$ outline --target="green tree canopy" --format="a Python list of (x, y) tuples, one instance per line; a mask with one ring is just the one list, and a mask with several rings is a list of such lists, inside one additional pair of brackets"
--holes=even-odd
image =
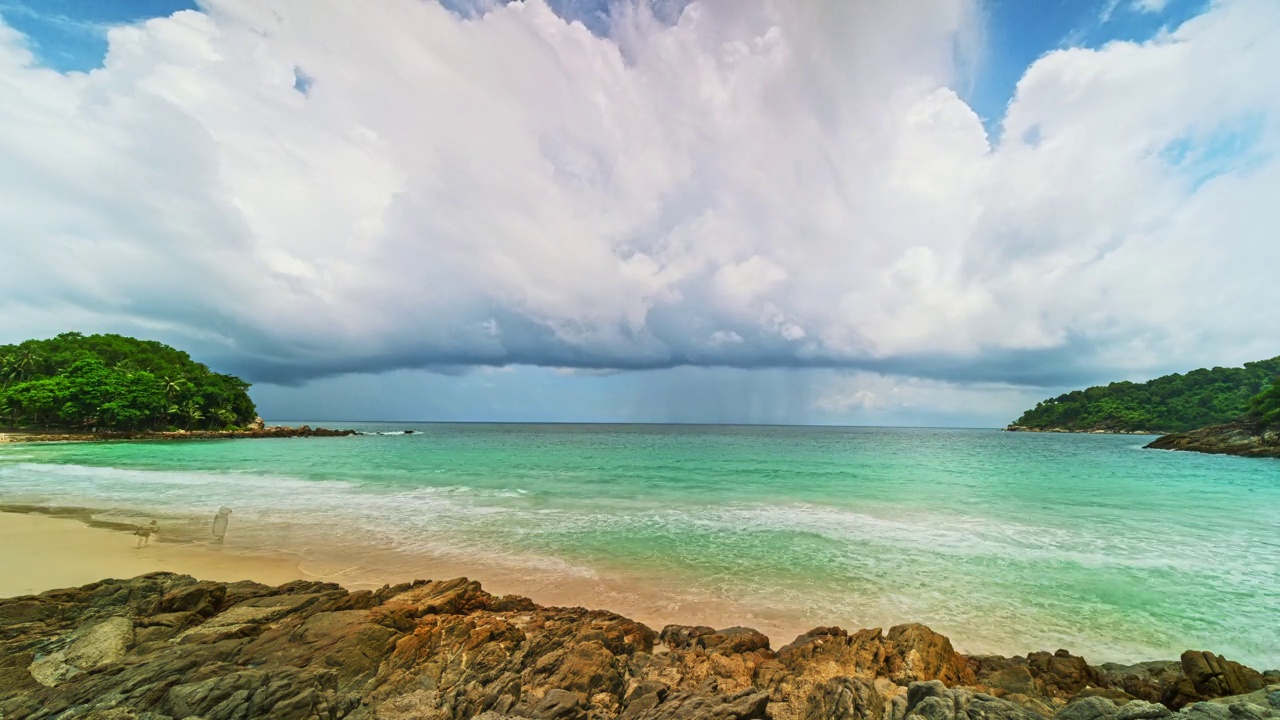
[[(1259, 416), (1274, 411), (1280, 401), (1280, 392), (1273, 383), (1280, 377), (1280, 356), (1269, 360), (1247, 363), (1241, 368), (1198, 369), (1184, 374), (1171, 374), (1143, 383), (1121, 382), (1075, 391), (1043, 401), (1024, 413), (1014, 424), (1037, 429), (1062, 428), (1067, 430), (1146, 431), (1181, 432), (1206, 426), (1234, 421), (1247, 414)], [(1264, 399), (1271, 392), (1271, 400)]]
[(246, 425), (256, 417), (256, 409), (248, 394), (249, 384), (237, 377), (216, 373), (184, 352), (158, 342), (110, 334), (85, 336), (79, 333), (65, 333), (54, 338), (0, 346), (0, 425), (15, 429), (26, 428), (93, 430), (164, 430), (172, 428), (222, 429)]
[(1265, 390), (1251, 400), (1248, 416), (1251, 420), (1258, 421), (1268, 425), (1280, 425), (1280, 377), (1277, 377), (1270, 387)]

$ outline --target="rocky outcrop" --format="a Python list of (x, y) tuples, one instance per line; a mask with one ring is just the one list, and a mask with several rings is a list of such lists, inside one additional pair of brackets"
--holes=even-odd
[(1013, 432), (1050, 433), (1069, 434), (1108, 434), (1131, 435), (1157, 435), (1162, 433), (1157, 431), (1141, 430), (1125, 430), (1102, 427), (1082, 427), (1078, 428), (1056, 427), (1035, 427), (1016, 424), (1009, 424), (1004, 431)]
[(1153, 449), (1191, 451), (1214, 454), (1226, 454), (1253, 457), (1280, 458), (1280, 426), (1267, 426), (1244, 421), (1207, 427), (1184, 433), (1178, 433), (1162, 436), (1145, 447)]
[(6, 442), (88, 442), (146, 440), (197, 440), (222, 439), (279, 438), (341, 437), (359, 434), (355, 430), (314, 428), (307, 425), (296, 427), (274, 426), (270, 427), (262, 426), (260, 417), (250, 427), (238, 430), (183, 430), (162, 432), (146, 431), (124, 432), (74, 433), (49, 432), (45, 433), (11, 433), (7, 435)]
[(52, 718), (95, 720), (243, 720), (247, 718), (389, 720), (517, 719), (600, 720), (751, 719), (818, 720), (1161, 720), (1180, 707), (1187, 720), (1262, 720), (1280, 717), (1280, 677), (1269, 677), (1207, 652), (1187, 652), (1179, 662), (1094, 667), (1064, 651), (1013, 658), (963, 656), (944, 637), (919, 624), (849, 633), (839, 628), (818, 628), (774, 651), (768, 638), (753, 629), (671, 625), (658, 632), (621, 616), (578, 608), (544, 608), (518, 596), (493, 597), (468, 579), (412, 583), (352, 593), (329, 583), (296, 582), (273, 588), (249, 582), (215, 584), (165, 572), (0, 601), (0, 716), (6, 720)]
[(1182, 676), (1172, 690), (1166, 693), (1162, 700), (1166, 704), (1178, 707), (1202, 700), (1253, 693), (1268, 685), (1262, 674), (1252, 669), (1209, 652), (1188, 650), (1181, 655)]

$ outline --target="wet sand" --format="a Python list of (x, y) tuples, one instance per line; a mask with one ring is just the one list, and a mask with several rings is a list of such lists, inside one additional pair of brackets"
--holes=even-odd
[(57, 516), (11, 512), (0, 512), (0, 592), (0, 598), (36, 594), (47, 590), (78, 586), (108, 578), (126, 578), (157, 571), (167, 571), (220, 581), (252, 580), (275, 585), (306, 577), (295, 558), (281, 553), (245, 554), (227, 551), (215, 545), (190, 542), (165, 542), (154, 536), (147, 547), (136, 548), (137, 539), (129, 530), (87, 526), (83, 519), (72, 514)]
[(809, 628), (795, 617), (665, 587), (660, 578), (649, 584), (630, 579), (567, 575), (543, 568), (518, 568), (466, 558), (446, 558), (338, 543), (307, 542), (307, 551), (296, 553), (269, 549), (247, 539), (243, 522), (235, 544), (217, 545), (207, 541), (198, 531), (205, 523), (193, 519), (160, 518), (161, 531), (146, 547), (136, 548), (135, 524), (100, 520), (88, 509), (0, 505), (0, 541), (7, 550), (0, 554), (0, 598), (36, 594), (49, 590), (78, 586), (108, 578), (128, 578), (152, 572), (167, 571), (217, 581), (251, 580), (273, 586), (299, 579), (335, 582), (350, 590), (368, 589), (418, 579), (446, 579), (464, 576), (480, 581), (490, 593), (523, 595), (544, 606), (579, 606), (612, 611), (659, 629), (670, 623), (724, 627), (743, 625), (757, 628), (783, 645)]

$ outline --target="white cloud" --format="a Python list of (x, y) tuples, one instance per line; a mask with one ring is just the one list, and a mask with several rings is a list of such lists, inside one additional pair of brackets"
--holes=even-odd
[[(1269, 0), (1226, 1), (1152, 42), (1053, 52), (1026, 71), (996, 144), (953, 89), (966, 67), (954, 52), (979, 36), (971, 0), (919, 0), (898, 3), (699, 0), (670, 26), (637, 11), (615, 19), (615, 40), (554, 16), (541, 0), (512, 4), (465, 22), (434, 3), (415, 0), (209, 0), (203, 10), (112, 30), (104, 69), (65, 76), (37, 67), (16, 32), (0, 29), (0, 335), (63, 330), (70, 318), (86, 330), (158, 327), (233, 359), (257, 377), (297, 377), (349, 370), (517, 362), (562, 366), (633, 367), (687, 362), (738, 365), (888, 365), (911, 358), (946, 358), (959, 376), (1006, 353), (1064, 351), (1122, 373), (1204, 362), (1230, 363), (1280, 352), (1280, 342), (1257, 328), (1280, 326), (1278, 221), (1280, 52), (1268, 33), (1280, 24), (1280, 6)], [(1230, 155), (1221, 149), (1232, 132), (1252, 143)], [(312, 81), (306, 95), (293, 87), (299, 71)], [(1217, 176), (1204, 181), (1206, 156)]]

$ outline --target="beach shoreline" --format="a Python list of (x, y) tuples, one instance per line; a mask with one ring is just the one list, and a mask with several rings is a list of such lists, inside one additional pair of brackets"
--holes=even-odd
[[(430, 613), (526, 613), (522, 623), (553, 623), (573, 615), (598, 628), (601, 623), (622, 623), (624, 632), (659, 640), (664, 653), (692, 652), (705, 659), (713, 641), (724, 646), (715, 653), (735, 653), (754, 662), (778, 656), (802, 657), (828, 642), (853, 644), (877, 643), (906, 657), (925, 650), (935, 655), (922, 668), (943, 660), (934, 677), (1010, 697), (1043, 717), (1052, 716), (1075, 691), (1022, 699), (1027, 672), (1056, 674), (1068, 667), (1072, 678), (1106, 688), (1102, 695), (1123, 703), (1146, 691), (1154, 701), (1186, 703), (1199, 692), (1204, 698), (1254, 691), (1280, 680), (1280, 671), (1259, 672), (1210, 653), (1188, 650), (1180, 660), (1148, 662), (1144, 665), (1100, 664), (1101, 658), (1073, 656), (1065, 650), (1032, 652), (1023, 658), (1015, 653), (974, 653), (923, 625), (910, 624), (856, 631), (823, 626), (794, 631), (773, 627), (767, 633), (742, 617), (663, 613), (637, 606), (623, 608), (572, 583), (528, 595), (510, 578), (493, 583), (442, 565), (434, 565), (430, 580), (420, 574), (358, 579), (339, 568), (310, 568), (302, 556), (283, 552), (218, 545), (197, 536), (180, 523), (139, 548), (133, 523), (96, 519), (88, 509), (0, 505), (0, 544), (23, 551), (0, 553), (0, 603), (27, 609), (33, 603), (95, 603), (94, 588), (130, 588), (128, 594), (161, 590), (163, 604), (179, 605), (186, 592), (172, 589), (189, 586), (231, 608), (233, 592), (264, 598), (246, 603), (285, 603), (304, 608), (308, 598), (332, 595), (333, 608), (361, 612), (399, 597), (430, 597), (422, 623), (436, 622)], [(1197, 677), (1200, 658), (1244, 678), (1230, 689), (1189, 691), (1181, 677)], [(133, 621), (140, 628), (181, 628), (204, 621), (212, 609), (200, 617), (177, 612)], [(214, 640), (224, 632), (248, 632), (245, 625), (226, 626), (210, 620)], [(257, 609), (228, 611), (228, 615), (268, 612)], [(361, 635), (341, 629), (343, 643)], [(744, 687), (754, 682), (755, 672), (743, 676)], [(888, 659), (887, 670), (899, 666)], [(91, 623), (74, 632), (82, 635)]]
[(5, 508), (0, 514), (0, 544), (9, 550), (0, 554), (0, 598), (32, 595), (51, 590), (78, 586), (108, 578), (128, 578), (156, 571), (167, 571), (221, 581), (251, 580), (270, 585), (311, 578), (301, 569), (298, 558), (284, 553), (261, 552), (249, 554), (191, 540), (166, 538), (163, 530), (144, 547), (139, 548), (131, 526), (120, 523), (96, 521), (84, 511), (77, 509), (62, 511), (55, 509), (27, 512)]
[[(964, 653), (1009, 655), (1029, 647), (1070, 648), (1095, 661), (1129, 663), (1208, 646), (1255, 666), (1280, 666), (1268, 613), (1276, 604), (1256, 561), (1269, 558), (1265, 533), (1279, 488), (1270, 467), (1141, 452), (1134, 438), (1095, 438), (1085, 442), (1041, 436), (1028, 445), (991, 432), (761, 429), (719, 430), (365, 424), (352, 426), (365, 436), (297, 443), (105, 443), (11, 446), (0, 457), (0, 501), (80, 512), (89, 523), (117, 529), (114, 553), (95, 564), (120, 577), (165, 568), (132, 566), (113, 571), (120, 554), (133, 555), (132, 527), (158, 520), (160, 548), (209, 542), (213, 515), (222, 505), (234, 510), (221, 556), (281, 553), (291, 559), (290, 578), (317, 579), (357, 590), (419, 579), (470, 577), (494, 593), (523, 595), (544, 606), (582, 606), (610, 610), (657, 628), (670, 624), (752, 627), (781, 642), (816, 627), (874, 628), (919, 621), (950, 637)], [(1168, 478), (1164, 495), (1144, 500), (1153, 476)], [(1181, 512), (1176, 543), (1170, 544), (1169, 515)], [(63, 581), (61, 585), (97, 581), (107, 571)], [(197, 565), (185, 574), (210, 576)]]
[(163, 571), (221, 582), (252, 581), (272, 586), (299, 580), (336, 583), (351, 591), (368, 590), (413, 580), (436, 580), (466, 576), (478, 581), (496, 594), (525, 596), (545, 606), (601, 608), (624, 615), (653, 627), (684, 623), (724, 627), (747, 624), (774, 638), (791, 639), (809, 630), (814, 624), (784, 612), (763, 615), (759, 609), (730, 601), (670, 596), (658, 579), (640, 586), (632, 579), (609, 578), (544, 569), (518, 569), (468, 556), (442, 558), (365, 546), (353, 548), (334, 540), (326, 543), (305, 542), (306, 551), (282, 550), (265, 541), (261, 527), (250, 528), (233, 518), (233, 537), (224, 546), (210, 542), (203, 519), (158, 516), (160, 532), (139, 550), (134, 531), (153, 517), (139, 514), (134, 522), (122, 522), (117, 514), (88, 508), (0, 504), (0, 541), (4, 547), (23, 548), (23, 553), (0, 553), (0, 598), (30, 595), (111, 579), (123, 579)]
[(85, 432), (53, 431), (12, 431), (0, 432), (0, 444), (117, 442), (128, 441), (177, 441), (200, 440), (336, 437), (356, 435), (357, 431), (346, 429), (333, 429), (303, 425), (298, 427), (279, 426), (259, 427), (231, 430), (120, 431)]
[(840, 718), (846, 720), (981, 719), (1012, 720), (1280, 720), (1280, 671), (1260, 671), (1211, 651), (1187, 650), (1178, 658), (1128, 665), (1097, 664), (1063, 649), (1006, 656), (961, 654), (946, 636), (918, 623), (866, 630), (816, 627), (785, 644), (748, 627), (652, 626), (606, 610), (540, 605), (523, 596), (494, 594), (469, 578), (409, 582), (356, 593), (332, 583), (298, 581), (274, 587), (254, 582), (217, 582), (164, 571), (0, 601), (0, 715), (14, 718), (64, 716), (64, 710), (90, 717), (265, 717), (492, 718), (659, 720)]
[(1094, 428), (1086, 428), (1076, 429), (1060, 427), (1035, 427), (1011, 424), (1002, 429), (1006, 432), (1058, 434), (1114, 435), (1162, 436), (1169, 433), (1165, 431), (1135, 430), (1118, 430)]

